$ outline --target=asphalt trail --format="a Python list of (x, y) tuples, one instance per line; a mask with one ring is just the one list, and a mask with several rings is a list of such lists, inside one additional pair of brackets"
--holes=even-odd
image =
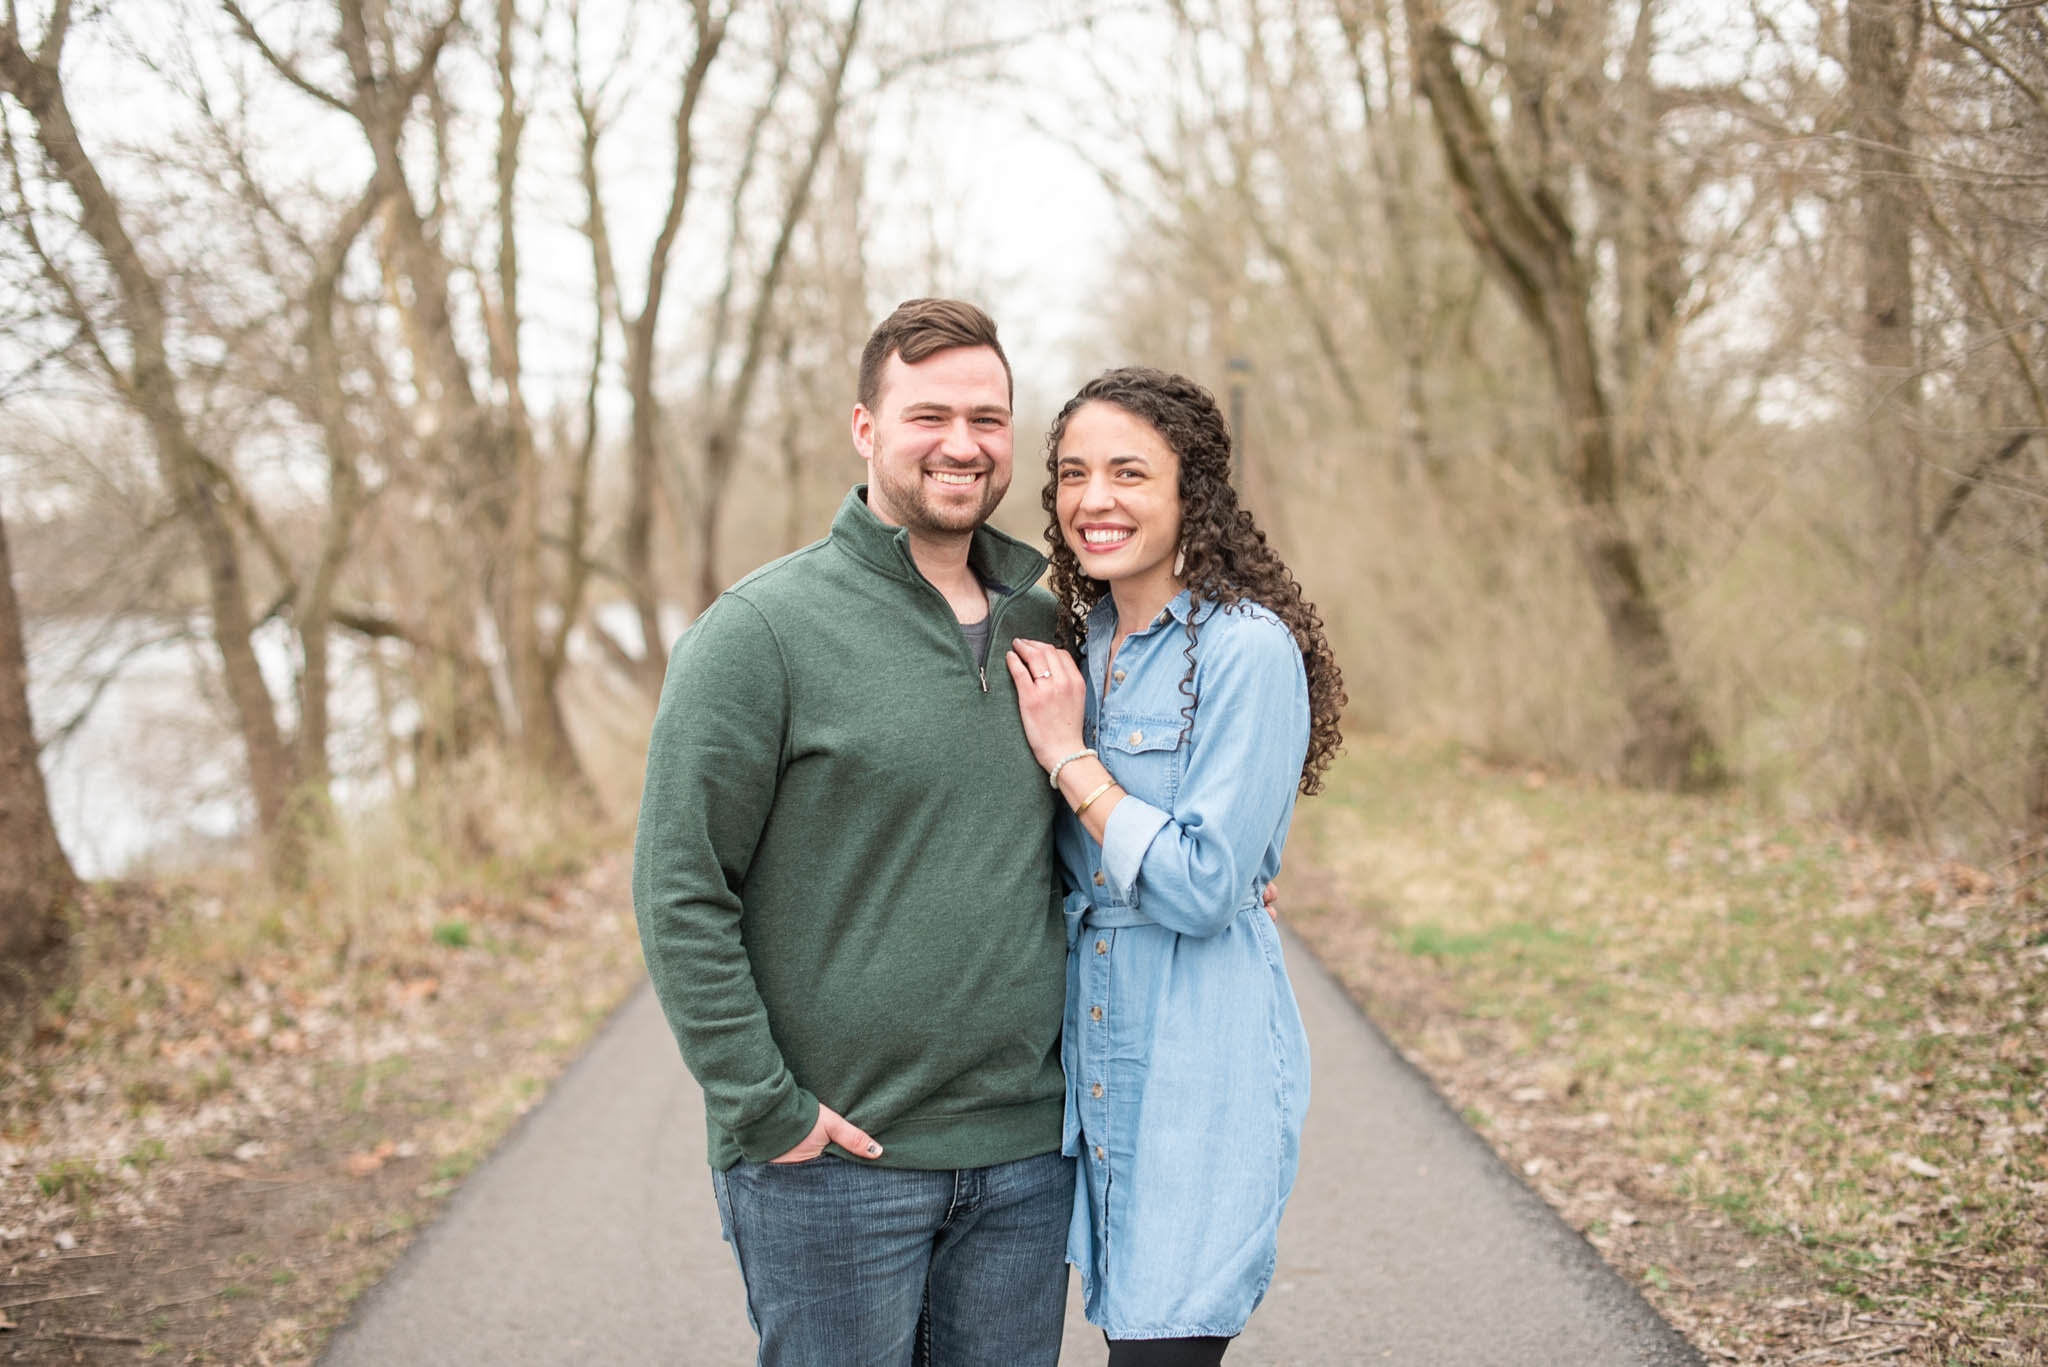
[[(1280, 1263), (1268, 1298), (1225, 1360), (1234, 1367), (1393, 1363), (1422, 1367), (1701, 1367), (1701, 1360), (1596, 1253), (1534, 1196), (1391, 1047), (1296, 938), (1286, 948), (1311, 1041), (1314, 1086), (1300, 1178), (1281, 1231)], [(589, 1363), (740, 1367), (754, 1360), (737, 1271), (720, 1237), (707, 1174), (699, 1092), (682, 1066), (650, 990), (642, 988), (383, 1280), (365, 1296), (321, 1359), (323, 1367), (550, 1366)], [(1071, 1298), (1063, 1367), (1098, 1366), (1107, 1357), (1100, 1335), (1080, 1319), (1077, 1294)]]

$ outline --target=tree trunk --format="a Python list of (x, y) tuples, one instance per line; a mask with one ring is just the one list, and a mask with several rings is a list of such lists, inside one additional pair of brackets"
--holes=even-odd
[(321, 430), (327, 454), (329, 478), (328, 520), (311, 576), (302, 583), (292, 609), (302, 649), (297, 765), (306, 819), (324, 825), (329, 817), (329, 652), (335, 593), (364, 497), (359, 470), (359, 442), (347, 418), (347, 401), (335, 323), (336, 288), (349, 250), (382, 200), (372, 185), (345, 216), (323, 248), (305, 293), (306, 319), (301, 335), (306, 357), (303, 407)]
[(26, 662), (19, 607), (13, 587), (4, 521), (0, 516), (0, 963), (31, 956), (61, 936), (63, 906), (77, 891), (77, 879), (57, 839), (50, 813), (26, 693)]
[[(546, 658), (539, 617), (542, 596), (540, 503), (542, 498), (540, 459), (524, 398), (516, 209), (521, 144), (526, 117), (518, 92), (513, 49), (517, 22), (515, 0), (498, 0), (496, 65), (499, 88), (499, 132), (496, 173), (498, 307), (491, 348), (494, 372), (504, 389), (512, 469), (511, 508), (502, 536), (505, 574), (497, 608), (517, 716), (521, 760), (530, 773), (576, 784), (583, 778), (552, 688), (557, 671)], [(561, 612), (573, 617), (577, 605), (564, 602)]]
[(1402, 380), (1398, 393), (1403, 477), (1418, 482), (1435, 472), (1427, 384), (1430, 325), (1436, 314), (1411, 215), (1420, 198), (1408, 116), (1412, 109), (1412, 96), (1397, 104), (1397, 84), (1387, 55), (1397, 49), (1391, 7), (1382, 3), (1371, 6), (1382, 58), (1384, 120), (1376, 117), (1371, 67), (1368, 63), (1365, 22), (1356, 4), (1348, 0), (1337, 7), (1365, 120), (1364, 134), (1380, 188), (1376, 197), (1387, 244), (1387, 263), (1398, 308), (1372, 310), (1383, 340), (1401, 354)]
[(1933, 745), (1913, 700), (1923, 668), (1919, 602), (1926, 555), (1918, 456), (1914, 443), (1920, 386), (1913, 329), (1915, 309), (1912, 246), (1917, 190), (1904, 111), (1911, 70), (1901, 42), (1901, 24), (1911, 23), (1912, 0), (1854, 0), (1848, 7), (1849, 86), (1857, 175), (1863, 297), (1856, 325), (1864, 379), (1865, 446), (1871, 477), (1871, 638), (1866, 651), (1862, 714), (1865, 818), (1900, 834), (1925, 827), (1920, 801), (1932, 790)]
[[(659, 695), (665, 673), (666, 655), (660, 624), (660, 596), (654, 573), (653, 531), (659, 488), (660, 408), (654, 385), (659, 321), (673, 246), (685, 215), (694, 163), (694, 117), (701, 93), (726, 32), (724, 19), (712, 17), (708, 0), (692, 0), (695, 48), (684, 78), (673, 126), (674, 169), (666, 215), (650, 252), (646, 293), (639, 311), (627, 327), (627, 386), (631, 412), (629, 448), (629, 502), (623, 530), (625, 569), (643, 640), (636, 668), (638, 683), (651, 695)], [(585, 177), (592, 199), (594, 225), (599, 204), (595, 183), (594, 136), (586, 140)], [(593, 234), (593, 243), (608, 255), (608, 239)], [(600, 262), (600, 272), (611, 275), (608, 260)]]
[(1602, 385), (1590, 323), (1591, 292), (1566, 215), (1541, 182), (1531, 185), (1513, 176), (1453, 60), (1454, 37), (1440, 25), (1429, 24), (1416, 55), (1418, 80), (1432, 108), (1452, 181), (1459, 220), (1482, 259), (1542, 340), (1565, 423), (1566, 477), (1575, 502), (1574, 542), (1603, 618), (1631, 726), (1620, 757), (1623, 781), (1639, 786), (1688, 791), (1713, 787), (1726, 779), (1721, 756), (1680, 673), (1660, 608), (1642, 572), (1640, 555), (1618, 505), (1618, 467), (1610, 407)]
[(2031, 848), (2031, 861), (2036, 869), (2048, 864), (2048, 640), (2043, 640), (2037, 648), (2037, 659), (2034, 675), (2034, 727), (2030, 742), (2025, 785), (2025, 834)]

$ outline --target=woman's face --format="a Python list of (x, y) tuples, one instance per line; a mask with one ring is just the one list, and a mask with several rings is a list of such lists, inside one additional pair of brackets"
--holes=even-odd
[(1167, 599), (1181, 587), (1172, 570), (1179, 540), (1182, 505), (1178, 490), (1180, 459), (1152, 425), (1110, 403), (1092, 400), (1073, 413), (1060, 440), (1055, 462), (1056, 511), (1061, 533), (1085, 574), (1103, 581), (1160, 590)]

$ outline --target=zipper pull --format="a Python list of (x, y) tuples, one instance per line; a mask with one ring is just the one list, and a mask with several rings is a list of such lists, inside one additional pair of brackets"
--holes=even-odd
[(977, 672), (980, 680), (981, 691), (987, 695), (990, 691), (987, 679), (985, 666), (978, 666)]

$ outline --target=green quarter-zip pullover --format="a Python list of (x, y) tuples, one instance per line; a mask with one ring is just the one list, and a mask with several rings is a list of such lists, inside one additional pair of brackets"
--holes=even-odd
[(779, 1157), (812, 1131), (820, 1100), (878, 1139), (887, 1165), (917, 1168), (977, 1167), (1046, 1153), (1059, 1147), (1063, 1104), (1058, 1051), (1066, 950), (1051, 852), (1052, 796), (1024, 738), (1004, 653), (1015, 636), (1050, 639), (1055, 604), (1035, 583), (1046, 562), (1026, 545), (988, 527), (975, 532), (969, 562), (991, 593), (989, 664), (979, 667), (949, 605), (913, 564), (905, 531), (878, 521), (858, 486), (844, 500), (827, 538), (758, 569), (725, 592), (675, 643), (655, 721), (635, 848), (633, 899), (649, 973), (685, 1060), (705, 1092), (712, 1166)]

